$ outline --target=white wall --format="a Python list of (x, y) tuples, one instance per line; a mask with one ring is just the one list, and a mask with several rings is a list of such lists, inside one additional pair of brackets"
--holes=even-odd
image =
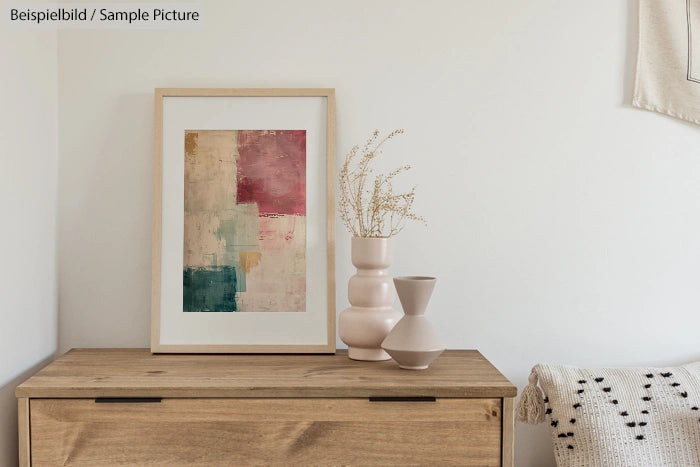
[[(477, 348), (520, 388), (536, 362), (602, 365), (671, 364), (699, 358), (700, 297), (697, 284), (700, 273), (700, 128), (629, 107), (636, 48), (636, 1), (595, 0), (584, 4), (551, 0), (463, 1), (240, 1), (206, 2), (206, 28), (189, 31), (59, 31), (59, 90), (60, 140), (59, 201), (60, 350), (78, 346), (149, 346), (149, 322), (153, 87), (335, 87), (337, 91), (338, 157), (375, 129), (406, 128), (407, 134), (388, 145), (383, 166), (414, 165), (404, 182), (420, 184), (416, 208), (428, 218), (430, 227), (411, 226), (396, 238), (394, 274), (434, 274), (440, 278), (428, 314), (451, 348)], [(517, 427), (517, 466), (554, 465), (547, 428)], [(337, 276), (339, 310), (346, 306), (345, 285), (350, 275), (349, 238), (338, 222)]]
[(0, 75), (0, 203), (3, 219), (0, 223), (0, 257), (4, 263), (0, 270), (0, 401), (0, 466), (17, 465), (17, 404), (14, 394), (15, 387), (54, 355), (57, 345), (56, 212), (58, 146), (57, 141), (57, 40), (55, 31), (43, 32), (8, 30), (4, 25), (0, 29), (0, 61), (2, 68)]

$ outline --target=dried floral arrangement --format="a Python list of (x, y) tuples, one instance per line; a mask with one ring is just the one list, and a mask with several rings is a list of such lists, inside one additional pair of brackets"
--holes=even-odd
[(410, 169), (410, 165), (404, 165), (386, 174), (375, 174), (370, 164), (381, 152), (382, 146), (396, 136), (404, 133), (404, 129), (397, 129), (380, 139), (379, 131), (375, 130), (362, 148), (356, 145), (347, 153), (339, 174), (340, 198), (338, 207), (340, 216), (347, 229), (356, 237), (390, 237), (399, 233), (404, 227), (407, 220), (419, 221), (425, 224), (425, 219), (415, 214), (413, 208), (416, 186), (412, 187), (408, 192), (395, 193), (391, 182), (397, 175)]

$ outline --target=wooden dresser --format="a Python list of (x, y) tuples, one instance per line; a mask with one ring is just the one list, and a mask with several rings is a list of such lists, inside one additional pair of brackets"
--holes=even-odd
[(361, 362), (349, 360), (345, 353), (325, 355), (152, 355), (148, 349), (73, 349), (18, 386), (20, 464), (24, 466), (64, 465), (203, 466), (288, 465), (414, 465), (511, 466), (513, 462), (513, 399), (517, 389), (476, 350), (448, 350), (425, 371), (402, 370), (393, 362)]

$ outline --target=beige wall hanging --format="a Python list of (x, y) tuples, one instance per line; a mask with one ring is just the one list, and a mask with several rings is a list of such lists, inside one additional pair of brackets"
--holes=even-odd
[(638, 59), (633, 105), (640, 108), (659, 112), (695, 123), (700, 125), (700, 0), (640, 0)]

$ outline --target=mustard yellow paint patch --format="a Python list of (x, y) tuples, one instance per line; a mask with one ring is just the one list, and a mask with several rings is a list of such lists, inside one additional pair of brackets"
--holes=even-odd
[(247, 274), (248, 273), (259, 264), (261, 256), (261, 252), (249, 251), (244, 252), (239, 252), (239, 264)]
[(185, 152), (186, 156), (192, 157), (196, 155), (198, 139), (198, 132), (194, 131), (185, 131)]

